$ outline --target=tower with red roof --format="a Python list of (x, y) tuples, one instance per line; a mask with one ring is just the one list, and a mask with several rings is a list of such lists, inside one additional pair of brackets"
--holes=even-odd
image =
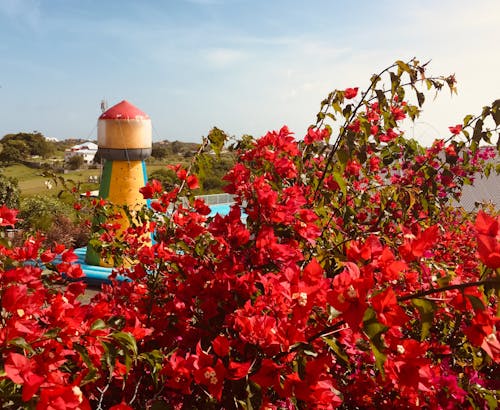
[[(147, 182), (146, 164), (144, 160), (151, 155), (152, 145), (152, 128), (149, 116), (130, 103), (124, 100), (104, 112), (98, 119), (98, 148), (104, 163), (99, 192), (99, 196), (117, 206), (122, 216), (118, 221), (123, 232), (129, 225), (129, 219), (122, 208), (126, 207), (130, 210), (139, 209), (147, 203), (139, 191)], [(90, 244), (87, 249), (85, 262), (90, 265), (101, 266), (109, 266), (111, 261), (104, 261)]]

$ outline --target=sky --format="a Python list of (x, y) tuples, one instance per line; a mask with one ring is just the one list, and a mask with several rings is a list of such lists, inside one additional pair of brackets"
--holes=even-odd
[(39, 131), (48, 137), (96, 139), (96, 124), (103, 98), (110, 107), (125, 98), (152, 118), (154, 140), (176, 140), (198, 142), (215, 126), (236, 137), (247, 134), (257, 137), (286, 124), (300, 139), (315, 120), (321, 101), (331, 90), (352, 87), (367, 88), (369, 77), (399, 59), (406, 60), (416, 56), (422, 62), (431, 60), (427, 73), (439, 75), (455, 74), (458, 81), (458, 96), (443, 91), (435, 100), (429, 94), (421, 118), (407, 128), (407, 133), (426, 145), (435, 138), (449, 135), (448, 126), (460, 123), (466, 114), (480, 112), (481, 108), (500, 97), (500, 0), (422, 0), (418, 1), (374, 0), (162, 0), (0, 0), (0, 137), (9, 133)]

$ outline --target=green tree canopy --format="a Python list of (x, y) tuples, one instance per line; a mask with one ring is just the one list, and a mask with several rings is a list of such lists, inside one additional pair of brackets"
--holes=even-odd
[(84, 163), (84, 160), (83, 156), (79, 155), (74, 155), (67, 160), (68, 168), (72, 170), (76, 170), (82, 167)]
[(14, 134), (8, 134), (4, 136), (0, 142), (3, 148), (0, 154), (0, 158), (4, 158), (3, 161), (9, 162), (23, 160), (27, 159), (28, 156), (40, 156), (45, 158), (55, 151), (55, 144), (47, 140), (40, 132), (35, 131), (31, 133), (22, 132)]

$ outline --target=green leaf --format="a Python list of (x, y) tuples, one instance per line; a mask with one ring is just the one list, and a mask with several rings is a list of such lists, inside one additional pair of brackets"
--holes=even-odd
[(31, 353), (35, 353), (33, 349), (30, 344), (28, 344), (26, 340), (22, 337), (16, 337), (10, 340), (9, 340), (8, 344), (11, 345), (19, 347)]
[(339, 185), (340, 189), (344, 196), (346, 195), (347, 186), (344, 177), (340, 173), (336, 172), (334, 172), (333, 175), (334, 178), (338, 185)]
[(416, 92), (419, 108), (420, 106), (421, 108), (424, 103), (425, 99), (425, 95), (421, 92), (416, 91), (418, 92)]
[(223, 147), (225, 143), (228, 139), (228, 137), (225, 132), (221, 130), (216, 127), (214, 127), (209, 133), (208, 135), (208, 139), (210, 143), (210, 146), (217, 156), (219, 157)]
[(341, 165), (342, 164), (344, 167), (347, 163), (349, 158), (349, 156), (348, 152), (344, 149), (339, 149), (336, 154), (337, 154), (337, 157)]
[(498, 399), (492, 394), (488, 392), (484, 392), (483, 396), (487, 402), (490, 410), (494, 410), (498, 409)]
[(337, 112), (342, 113), (342, 109), (340, 104), (338, 102), (334, 102), (333, 104), (332, 102), (332, 107), (336, 113)]
[(499, 100), (495, 100), (492, 105), (491, 115), (492, 115), (494, 121), (496, 126), (500, 125), (500, 98)]
[(323, 341), (329, 346), (336, 355), (336, 356), (342, 360), (347, 364), (349, 364), (349, 358), (338, 342), (337, 339), (333, 338), (331, 339), (326, 337), (322, 337)]
[(162, 400), (158, 400), (154, 402), (153, 403), (151, 406), (151, 410), (168, 410), (173, 409), (172, 405), (169, 404)]
[(479, 143), (480, 142), (482, 137), (483, 121), (480, 119), (478, 119), (474, 127), (474, 130), (472, 140), (477, 143)]
[(384, 375), (384, 370), (383, 365), (386, 359), (386, 355), (383, 353), (384, 345), (382, 338), (383, 333), (389, 328), (377, 321), (376, 313), (372, 308), (368, 308), (365, 312), (363, 319), (363, 329), (365, 333), (370, 339), (370, 345), (375, 358), (377, 369)]
[(130, 333), (126, 332), (116, 332), (109, 335), (118, 342), (121, 347), (130, 351), (135, 355), (137, 355), (138, 351), (136, 341), (134, 337)]
[(103, 356), (106, 364), (110, 373), (112, 373), (114, 369), (116, 358), (118, 353), (116, 348), (112, 343), (104, 341), (101, 341), (102, 344), (104, 349), (104, 354)]
[(483, 301), (474, 295), (466, 294), (465, 296), (468, 298), (471, 303), (474, 310), (477, 311), (481, 311), (485, 309), (485, 307)]
[(402, 61), (401, 60), (398, 60), (394, 63), (396, 63), (401, 73), (402, 72), (406, 72), (410, 74), (412, 71), (408, 65)]
[(469, 114), (470, 115), (465, 116), (463, 120), (463, 125), (465, 126), (469, 124), (469, 123), (473, 118), (473, 116)]
[(107, 328), (107, 326), (105, 322), (101, 319), (97, 319), (91, 326), (91, 330), (101, 330)]
[(383, 366), (386, 360), (387, 356), (381, 352), (381, 351), (377, 346), (376, 344), (372, 343), (370, 343), (372, 350), (373, 353), (375, 357), (375, 362), (376, 366), (381, 373), (385, 374)]
[(94, 366), (91, 360), (90, 359), (87, 349), (83, 346), (77, 343), (73, 343), (73, 348), (79, 353), (81, 358), (84, 362), (90, 369), (94, 368)]
[(375, 312), (372, 308), (368, 308), (365, 312), (363, 319), (363, 329), (368, 336), (372, 339), (377, 337), (387, 330), (387, 327), (377, 321)]
[(435, 307), (434, 303), (428, 300), (424, 299), (412, 299), (412, 303), (418, 310), (420, 314), (421, 318), (421, 340), (423, 341), (428, 335), (433, 322), (434, 317)]
[(56, 338), (59, 333), (61, 329), (59, 328), (53, 328), (47, 331), (47, 332), (43, 334), (43, 337), (48, 339), (52, 339)]
[(389, 72), (391, 80), (391, 94), (393, 97), (396, 93), (396, 91), (400, 84), (400, 77), (395, 74), (396, 73), (390, 72)]
[(378, 89), (374, 91), (376, 92), (377, 98), (377, 99), (379, 103), (379, 106), (383, 107), (387, 104), (387, 100), (385, 94), (382, 90)]

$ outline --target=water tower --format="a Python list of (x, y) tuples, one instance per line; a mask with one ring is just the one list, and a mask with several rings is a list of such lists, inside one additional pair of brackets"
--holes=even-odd
[[(120, 208), (125, 207), (132, 211), (140, 208), (147, 203), (139, 191), (147, 182), (145, 159), (151, 155), (152, 145), (152, 128), (149, 116), (130, 103), (124, 100), (102, 113), (98, 120), (98, 147), (101, 157), (104, 161), (99, 193), (99, 197), (105, 199)], [(110, 266), (109, 261), (103, 260), (97, 252), (89, 245), (86, 252), (85, 263), (94, 266)], [(129, 226), (129, 221), (122, 209), (122, 218), (116, 221), (121, 224), (121, 232)]]

